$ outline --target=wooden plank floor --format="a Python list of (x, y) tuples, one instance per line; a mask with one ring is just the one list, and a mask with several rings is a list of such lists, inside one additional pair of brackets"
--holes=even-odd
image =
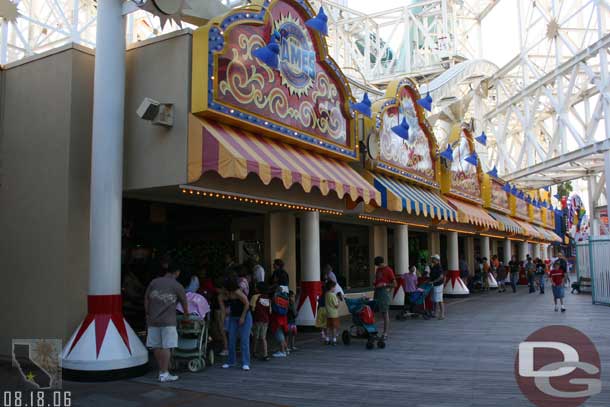
[[(545, 295), (527, 294), (527, 287), (519, 287), (519, 292), (476, 294), (466, 299), (449, 300), (447, 320), (425, 320), (392, 321), (390, 336), (386, 349), (365, 350), (363, 341), (356, 340), (349, 346), (328, 347), (320, 345), (317, 333), (302, 334), (298, 341), (299, 350), (287, 359), (268, 362), (254, 362), (250, 372), (233, 369), (222, 370), (219, 365), (196, 374), (182, 373), (178, 382), (162, 386), (293, 406), (413, 406), (418, 407), (511, 406), (526, 406), (531, 405), (518, 389), (513, 373), (514, 359), (518, 344), (534, 331), (548, 325), (561, 324), (579, 329), (591, 338), (598, 348), (602, 362), (602, 393), (590, 399), (585, 406), (610, 406), (610, 307), (592, 306), (590, 295), (567, 295), (568, 311), (564, 314), (553, 312), (550, 289)], [(156, 378), (151, 374), (136, 381), (154, 384)]]

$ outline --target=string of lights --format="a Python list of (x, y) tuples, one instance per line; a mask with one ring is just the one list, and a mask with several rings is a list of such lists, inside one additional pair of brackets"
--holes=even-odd
[(358, 215), (358, 218), (362, 220), (367, 220), (377, 222), (387, 223), (394, 224), (399, 224), (422, 228), (429, 228), (429, 226), (427, 225), (411, 223), (398, 220), (385, 218), (366, 215)]
[(316, 207), (273, 200), (257, 198), (239, 194), (231, 194), (196, 188), (188, 187), (181, 187), (181, 191), (183, 194), (203, 198), (220, 200), (224, 200), (249, 204), (266, 206), (299, 211), (307, 211), (318, 212), (322, 214), (338, 216), (342, 216), (343, 212), (338, 210)]

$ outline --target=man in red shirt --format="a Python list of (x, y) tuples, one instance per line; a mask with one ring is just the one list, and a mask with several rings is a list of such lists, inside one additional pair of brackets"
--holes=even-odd
[(557, 301), (559, 300), (561, 304), (561, 312), (565, 312), (564, 301), (564, 281), (566, 270), (562, 266), (562, 262), (558, 260), (553, 264), (552, 270), (550, 272), (550, 278), (552, 282), (552, 288), (554, 300), (555, 308), (556, 313), (558, 309)]
[(374, 285), (374, 298), (377, 302), (379, 310), (383, 316), (384, 324), (382, 339), (386, 339), (389, 326), (389, 308), (393, 291), (396, 286), (396, 278), (393, 270), (385, 264), (383, 257), (379, 256), (374, 258), (374, 263), (376, 270)]

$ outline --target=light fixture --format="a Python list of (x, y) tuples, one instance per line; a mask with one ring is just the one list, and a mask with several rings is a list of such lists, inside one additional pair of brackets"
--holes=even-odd
[(142, 119), (150, 122), (155, 125), (160, 125), (168, 127), (173, 126), (174, 116), (174, 111), (173, 104), (169, 103), (162, 103), (150, 98), (145, 97), (136, 111), (136, 114)]
[(328, 25), (327, 27), (328, 18), (324, 12), (323, 7), (320, 7), (318, 14), (314, 17), (306, 21), (305, 25), (309, 27), (323, 35), (326, 36), (328, 35)]
[(276, 40), (277, 32), (273, 32), (271, 36), (268, 44), (253, 51), (252, 50), (252, 55), (268, 66), (273, 69), (278, 69), (279, 65), (279, 55), (280, 49), (279, 45)]
[(370, 118), (372, 115), (371, 108), (372, 104), (368, 96), (368, 93), (365, 93), (361, 102), (355, 103), (350, 103), (350, 108)]
[(478, 137), (475, 137), (475, 140), (481, 144), (485, 146), (486, 146), (487, 137), (485, 133), (486, 132), (482, 132)]
[(406, 120), (406, 117), (403, 116), (402, 122), (399, 125), (392, 127), (392, 131), (401, 138), (406, 141), (408, 140), (409, 128), (409, 126)]
[(427, 92), (427, 95), (423, 98), (419, 99), (417, 102), (418, 104), (428, 111), (431, 112), (432, 104), (433, 100), (429, 92)]

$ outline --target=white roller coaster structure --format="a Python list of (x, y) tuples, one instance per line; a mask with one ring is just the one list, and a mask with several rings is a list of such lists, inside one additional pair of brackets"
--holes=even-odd
[[(417, 80), (424, 92), (429, 90), (436, 102), (430, 119), (439, 130), (438, 137), (443, 138), (443, 126), (452, 122), (472, 122), (476, 133), (486, 132), (489, 141), (486, 148), (479, 148), (485, 167), (496, 165), (501, 176), (522, 186), (540, 187), (571, 179), (588, 178), (593, 205), (597, 204), (610, 179), (603, 174), (610, 172), (610, 76), (608, 65), (610, 10), (608, 0), (419, 0), (405, 6), (368, 14), (347, 7), (344, 0), (312, 0), (313, 7), (323, 6), (329, 18), (328, 46), (332, 55), (350, 78), (355, 93), (367, 91), (373, 96), (381, 97), (383, 89), (390, 80), (407, 75)], [(20, 17), (13, 21), (10, 16), (0, 20), (0, 63), (4, 64), (72, 42), (91, 47), (95, 46), (96, 1), (90, 0), (0, 0), (0, 12), (16, 4)], [(482, 43), (482, 25), (491, 12), (504, 1), (515, 5), (519, 53), (504, 66), (498, 67), (484, 59)], [(143, 11), (127, 14), (127, 42), (135, 42), (178, 28), (173, 22), (162, 28), (156, 18)], [(243, 5), (249, 1), (233, 0), (188, 0), (192, 10), (183, 12), (184, 21), (196, 23), (204, 20), (196, 17)]]

